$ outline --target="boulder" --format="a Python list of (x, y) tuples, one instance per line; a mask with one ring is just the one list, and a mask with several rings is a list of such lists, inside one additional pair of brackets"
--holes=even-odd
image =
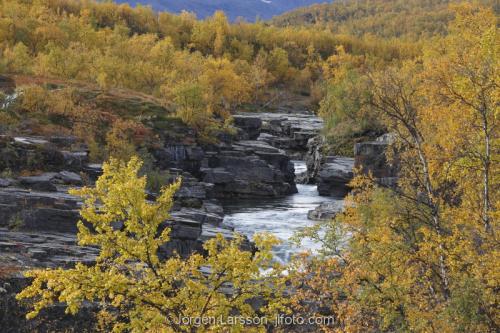
[(221, 217), (225, 216), (224, 215), (224, 211), (223, 207), (219, 204), (217, 200), (205, 200), (203, 203), (203, 209), (208, 213), (219, 215)]
[(184, 208), (180, 208), (182, 210), (171, 213), (171, 215), (174, 220), (187, 219), (198, 222), (200, 226), (205, 223), (217, 226), (222, 223), (223, 217), (217, 214), (209, 213), (202, 209)]
[(218, 168), (201, 168), (201, 171), (204, 175), (203, 181), (208, 183), (219, 184), (229, 183), (234, 181), (234, 175), (226, 170), (227, 169), (220, 167), (216, 167)]
[(25, 267), (34, 267), (43, 268), (48, 267), (52, 268), (57, 267), (69, 267), (76, 262), (92, 263), (95, 259), (98, 253), (98, 248), (78, 246), (77, 243), (76, 235), (55, 232), (51, 231), (39, 232), (12, 230), (0, 227), (0, 252), (6, 255), (1, 258), (5, 259), (10, 257), (13, 263), (20, 264)]
[(213, 187), (213, 184), (195, 181), (191, 179), (183, 179), (180, 189), (175, 193), (174, 197), (177, 199), (197, 199), (202, 200), (208, 197), (210, 197), (209, 193)]
[(76, 233), (76, 223), (79, 218), (78, 210), (79, 204), (78, 199), (63, 192), (45, 192), (41, 191), (33, 192), (18, 188), (5, 188), (0, 190), (0, 226), (14, 228), (20, 230), (27, 230), (52, 231)]
[(18, 217), (23, 220), (16, 226), (16, 230), (45, 231), (49, 231), (65, 233), (76, 234), (78, 230), (77, 227), (77, 222), (79, 219), (79, 210), (71, 210), (43, 207), (34, 207), (25, 210)]
[(349, 191), (348, 183), (352, 180), (353, 176), (354, 159), (345, 157), (331, 156), (326, 158), (326, 162), (322, 164), (317, 177), (317, 186), (319, 194), (323, 196), (337, 196), (344, 197)]
[(308, 219), (319, 221), (332, 220), (335, 216), (342, 208), (342, 201), (336, 201), (332, 202), (326, 202), (321, 204), (313, 210), (308, 211)]
[(88, 163), (83, 166), (83, 172), (85, 172), (90, 178), (95, 180), (96, 179), (102, 174), (102, 164), (98, 163)]
[(73, 152), (64, 150), (60, 152), (62, 152), (64, 159), (64, 167), (70, 170), (75, 171), (83, 171), (88, 162), (88, 153), (85, 151), (81, 151)]
[(202, 148), (194, 145), (176, 144), (168, 144), (162, 148), (153, 150), (153, 155), (157, 162), (157, 166), (161, 169), (166, 169), (175, 168), (184, 170), (193, 174), (198, 174), (201, 163), (204, 157), (204, 152)]

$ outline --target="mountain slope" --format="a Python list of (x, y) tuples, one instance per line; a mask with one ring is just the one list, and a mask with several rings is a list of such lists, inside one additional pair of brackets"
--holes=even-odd
[(196, 13), (199, 18), (203, 18), (211, 15), (217, 10), (223, 10), (231, 21), (241, 17), (249, 21), (253, 21), (258, 17), (265, 19), (269, 19), (276, 15), (282, 14), (287, 11), (317, 3), (329, 2), (325, 0), (141, 0), (137, 1), (117, 0), (120, 3), (129, 3), (133, 5), (139, 4), (150, 5), (156, 10), (168, 11), (178, 13), (184, 10)]
[(317, 4), (294, 10), (273, 18), (273, 24), (279, 26), (314, 25), (328, 28), (335, 33), (339, 33), (360, 36), (371, 34), (386, 38), (403, 38), (414, 40), (446, 33), (447, 24), (453, 17), (451, 5), (459, 3), (470, 2), (480, 3), (486, 6), (493, 6), (498, 13), (499, 5), (497, 0), (371, 0), (338, 0), (332, 3)]

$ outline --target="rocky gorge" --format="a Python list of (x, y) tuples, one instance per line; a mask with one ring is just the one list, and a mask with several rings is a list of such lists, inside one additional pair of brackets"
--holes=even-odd
[[(308, 224), (310, 220), (323, 220), (332, 218), (342, 207), (342, 198), (349, 192), (348, 184), (353, 176), (353, 167), (361, 167), (389, 183), (395, 175), (393, 170), (386, 171), (384, 150), (388, 143), (388, 138), (356, 145), (355, 158), (324, 156), (320, 153), (322, 120), (312, 114), (303, 113), (242, 113), (234, 115), (235, 135), (212, 145), (201, 145), (192, 140), (170, 138), (170, 133), (165, 133), (165, 144), (151, 151), (156, 167), (168, 173), (169, 183), (181, 175), (183, 180), (181, 189), (175, 194), (175, 203), (170, 219), (163, 223), (172, 229), (170, 242), (161, 247), (161, 255), (166, 257), (176, 253), (184, 257), (195, 251), (203, 251), (202, 243), (220, 232), (227, 238), (233, 238), (236, 230), (249, 237), (257, 230), (270, 231), (285, 239), (293, 232)], [(9, 316), (21, 313), (13, 297), (27, 282), (21, 273), (28, 268), (72, 267), (77, 262), (92, 263), (98, 252), (96, 248), (78, 246), (76, 238), (80, 201), (68, 193), (69, 188), (93, 184), (102, 171), (100, 164), (91, 163), (88, 151), (72, 136), (0, 136), (0, 168), (2, 172), (0, 179), (0, 252), (1, 283), (0, 324), (9, 321)], [(44, 325), (42, 319), (36, 323), (28, 323), (19, 318), (19, 325), (11, 329), (30, 331), (32, 325)], [(286, 262), (294, 250), (286, 245), (275, 253)], [(253, 245), (248, 241), (243, 245), (251, 250)], [(32, 170), (21, 175), (15, 170)], [(313, 248), (315, 244), (306, 244), (304, 248)], [(149, 197), (154, 198), (156, 193), (150, 192)], [(305, 162), (293, 162), (291, 158)], [(261, 205), (263, 198), (267, 205)]]

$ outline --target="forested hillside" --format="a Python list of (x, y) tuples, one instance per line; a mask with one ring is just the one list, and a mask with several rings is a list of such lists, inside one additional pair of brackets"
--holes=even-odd
[[(27, 112), (3, 114), (7, 127), (15, 127), (33, 112), (44, 118), (46, 112), (58, 114), (43, 121), (40, 130), (79, 132), (92, 145), (105, 143), (105, 133), (111, 125), (96, 127), (92, 119), (84, 131), (78, 130), (80, 108), (87, 110), (93, 115), (90, 119), (109, 118), (81, 98), (81, 93), (75, 93), (75, 85), (83, 85), (88, 90), (110, 91), (117, 88), (126, 89), (151, 96), (150, 100), (172, 110), (184, 121), (195, 129), (205, 141), (213, 140), (215, 133), (227, 127), (231, 112), (250, 104), (266, 104), (273, 96), (276, 87), (284, 86), (289, 90), (312, 96), (313, 107), (322, 97), (323, 61), (337, 52), (337, 47), (341, 46), (350, 54), (372, 56), (383, 61), (412, 57), (419, 53), (418, 47), (410, 44), (386, 42), (379, 40), (363, 40), (356, 37), (338, 36), (325, 31), (299, 27), (279, 28), (260, 23), (254, 24), (246, 23), (230, 24), (222, 11), (205, 20), (197, 20), (190, 14), (175, 15), (163, 12), (157, 13), (146, 7), (133, 8), (129, 6), (110, 3), (78, 2), (67, 0), (51, 0), (44, 2), (1, 1), (0, 28), (2, 55), (0, 62), (2, 72), (39, 77), (31, 82), (25, 77), (19, 77), (20, 86), (27, 84), (21, 107)], [(134, 125), (130, 118), (112, 125), (128, 127), (135, 133), (145, 120)], [(47, 98), (58, 93), (71, 96), (63, 106), (50, 105), (60, 98)], [(58, 81), (63, 90), (55, 90), (46, 85), (39, 86), (42, 79)]]
[[(421, 38), (428, 38), (446, 33), (448, 22), (453, 19), (454, 15), (451, 5), (465, 2), (458, 0), (361, 0), (357, 1), (339, 0), (333, 3), (313, 5), (295, 10), (274, 18), (272, 23), (281, 26), (313, 25), (319, 28), (326, 28), (334, 33), (338, 33), (356, 36), (371, 35), (387, 38), (400, 38), (414, 40)], [(498, 2), (490, 0), (478, 0), (473, 2), (487, 6), (493, 6), (498, 13), (500, 9)]]

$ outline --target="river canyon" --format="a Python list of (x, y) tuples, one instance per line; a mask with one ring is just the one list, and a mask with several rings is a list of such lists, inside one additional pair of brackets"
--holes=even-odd
[[(289, 240), (295, 233), (322, 220), (331, 219), (342, 207), (355, 164), (362, 165), (379, 177), (391, 179), (384, 162), (385, 139), (359, 144), (355, 147), (355, 158), (325, 155), (322, 151), (322, 120), (310, 112), (284, 109), (275, 112), (255, 113), (239, 113), (234, 116), (234, 135), (220, 137), (218, 144), (204, 145), (195, 142), (191, 129), (179, 122), (172, 121), (167, 129), (158, 130), (164, 144), (150, 151), (156, 168), (166, 173), (168, 183), (182, 176), (182, 186), (176, 194), (171, 216), (163, 225), (171, 228), (170, 241), (159, 248), (159, 256), (165, 258), (175, 253), (185, 258), (194, 252), (203, 252), (203, 243), (218, 233), (231, 240), (237, 232), (245, 236), (243, 247), (253, 250), (252, 237), (256, 232), (268, 232), (278, 237), (282, 243), (273, 249), (276, 262), (287, 263), (295, 253), (302, 251), (316, 251), (320, 246), (310, 239), (304, 239), (298, 245)], [(4, 170), (35, 170), (29, 174), (3, 173), (0, 182), (0, 267), (8, 272), (0, 287), (4, 302), (0, 307), (20, 315), (24, 310), (17, 305), (14, 296), (27, 282), (22, 272), (31, 268), (73, 267), (77, 262), (92, 264), (98, 252), (97, 248), (78, 246), (76, 238), (80, 200), (67, 192), (69, 188), (93, 184), (102, 172), (102, 166), (89, 160), (88, 150), (71, 136), (0, 136), (0, 147), (3, 158), (0, 167)], [(151, 190), (147, 195), (153, 200), (157, 194)], [(20, 319), (19, 325), (33, 325)], [(80, 320), (72, 317), (71, 322)]]

